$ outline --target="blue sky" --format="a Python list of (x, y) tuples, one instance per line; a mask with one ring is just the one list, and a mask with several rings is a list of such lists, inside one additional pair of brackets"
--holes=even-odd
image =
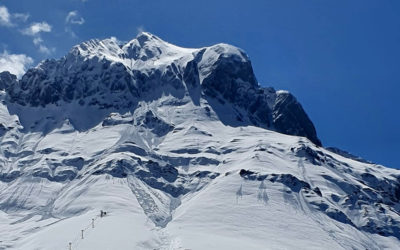
[(34, 65), (44, 58), (60, 58), (74, 45), (84, 40), (114, 36), (121, 40), (130, 40), (141, 30), (149, 31), (172, 43), (186, 47), (200, 47), (222, 42), (233, 44), (245, 50), (251, 58), (258, 81), (263, 85), (288, 90), (295, 94), (315, 124), (319, 136), (325, 146), (336, 146), (378, 163), (393, 167), (400, 168), (400, 131), (400, 104), (400, 0), (374, 1), (370, 0), (336, 1), (314, 0), (277, 0), (273, 1), (263, 0), (244, 1), (240, 0), (166, 1), (159, 0), (147, 1), (121, 0), (0, 0), (0, 69), (9, 65), (20, 75), (30, 65)]

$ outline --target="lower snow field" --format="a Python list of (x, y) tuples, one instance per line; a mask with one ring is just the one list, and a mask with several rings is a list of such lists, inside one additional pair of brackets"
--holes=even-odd
[[(221, 122), (215, 114), (208, 114), (203, 107), (189, 103), (171, 107), (159, 104), (172, 100), (166, 99), (152, 105), (143, 105), (133, 113), (122, 114), (114, 113), (100, 119), (92, 128), (75, 129), (73, 120), (66, 120), (57, 113), (51, 114), (57, 122), (51, 130), (45, 130), (53, 119), (42, 119), (31, 123), (48, 133), (32, 131), (24, 134), (13, 116), (0, 117), (12, 128), (3, 137), (0, 145), (2, 169), (0, 176), (0, 249), (25, 250), (47, 250), (70, 249), (76, 250), (185, 249), (247, 249), (400, 249), (400, 200), (399, 171), (374, 164), (364, 163), (346, 158), (315, 145), (305, 138), (285, 135), (252, 126), (228, 126)], [(101, 210), (108, 212), (104, 218), (98, 218)], [(94, 228), (90, 225), (95, 217)]]

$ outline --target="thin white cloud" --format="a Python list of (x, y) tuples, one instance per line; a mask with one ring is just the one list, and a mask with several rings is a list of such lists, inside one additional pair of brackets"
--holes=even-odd
[(143, 33), (145, 30), (144, 26), (140, 25), (142, 26), (138, 26), (137, 29), (137, 34)]
[(30, 16), (28, 13), (10, 13), (6, 6), (0, 6), (0, 26), (4, 26), (9, 27), (17, 26), (17, 23), (22, 22), (26, 22)]
[(45, 45), (43, 40), (40, 34), (42, 32), (51, 32), (51, 26), (45, 22), (41, 22), (43, 23), (34, 23), (32, 24), (27, 28), (23, 30), (22, 31), (23, 34), (34, 37), (32, 41), (34, 45), (38, 48), (39, 52), (43, 53), (44, 54), (49, 55), (55, 52), (56, 48), (50, 48)]
[(35, 36), (41, 33), (42, 32), (51, 32), (52, 28), (53, 27), (46, 22), (39, 22), (41, 23), (35, 22), (37, 23), (33, 23), (27, 28), (22, 30), (22, 32), (24, 35)]
[(32, 65), (34, 60), (30, 57), (24, 54), (9, 54), (5, 49), (0, 55), (0, 72), (7, 71), (8, 71), (13, 74), (14, 74), (19, 78), (24, 74), (28, 67)]
[(43, 53), (44, 54), (49, 55), (55, 52), (56, 49), (54, 48), (49, 48), (46, 46), (42, 44), (38, 44), (39, 52)]
[(79, 11), (73, 10), (75, 11), (70, 11), (66, 17), (65, 22), (71, 24), (81, 25), (85, 23), (85, 19), (77, 12)]
[(53, 27), (46, 22), (34, 22), (36, 23), (31, 23), (29, 27), (22, 30), (21, 29), (22, 34), (30, 36), (34, 37), (33, 38), (33, 44), (38, 48), (39, 52), (40, 52), (47, 55), (51, 54), (55, 52), (55, 48), (51, 48), (47, 47), (44, 43), (44, 41), (41, 36), (41, 33), (46, 32), (51, 32)]
[(13, 25), (11, 21), (11, 16), (8, 10), (5, 6), (0, 6), (0, 25), (3, 26), (11, 26)]
[(65, 32), (71, 35), (72, 38), (77, 38), (77, 36), (73, 30), (72, 31), (71, 27), (67, 26), (65, 28)]
[[(46, 22), (42, 22), (37, 22), (31, 23), (28, 27), (21, 30), (20, 31), (22, 34), (33, 37), (33, 44), (38, 48), (39, 52), (46, 54), (50, 54), (54, 52), (56, 48), (50, 48), (44, 45), (44, 41), (41, 37), (41, 33), (46, 32), (52, 32), (52, 26)], [(26, 22), (30, 16), (28, 13), (10, 13), (5, 6), (0, 6), (0, 26), (9, 26), (7, 27), (18, 26), (22, 22)], [(6, 57), (11, 60), (16, 58), (15, 56), (21, 56), (17, 58), (20, 58), (24, 55), (10, 55), (5, 51), (1, 54), (2, 58), (2, 63)], [(10, 65), (9, 63), (6, 65)]]
[(19, 21), (25, 22), (29, 19), (30, 15), (31, 14), (25, 13), (16, 13), (12, 14), (13, 19), (15, 19)]
[(82, 25), (85, 23), (85, 19), (80, 15), (78, 11), (74, 10), (68, 13), (65, 19), (65, 29), (64, 29), (66, 33), (71, 34), (69, 35), (73, 38), (77, 38), (77, 36), (75, 32), (73, 31), (72, 26), (75, 25)]
[(42, 43), (43, 43), (43, 39), (41, 37), (37, 37), (33, 39), (33, 41), (34, 45), (38, 45)]
[(54, 48), (50, 48), (45, 45), (44, 46), (44, 41), (40, 36), (33, 38), (33, 44), (38, 48), (39, 52), (43, 53), (44, 54), (49, 55), (55, 52), (56, 49)]

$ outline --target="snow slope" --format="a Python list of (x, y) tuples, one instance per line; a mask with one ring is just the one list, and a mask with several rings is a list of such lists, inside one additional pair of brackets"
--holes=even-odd
[[(312, 125), (299, 104), (288, 92), (260, 88), (253, 75), (247, 56), (239, 49), (224, 44), (201, 49), (184, 49), (169, 44), (146, 32), (126, 44), (120, 44), (116, 39), (94, 40), (77, 46), (65, 57), (57, 61), (45, 62), (30, 71), (18, 82), (6, 83), (7, 87), (0, 95), (0, 249), (68, 249), (70, 242), (73, 249), (373, 249), (396, 249), (400, 247), (400, 171), (344, 157), (321, 147)], [(107, 215), (99, 219), (100, 210), (107, 211)], [(84, 240), (80, 235), (84, 228)], [(90, 223), (95, 219), (94, 229)]]

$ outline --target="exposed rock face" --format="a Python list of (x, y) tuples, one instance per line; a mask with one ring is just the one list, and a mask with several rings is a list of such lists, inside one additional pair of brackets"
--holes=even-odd
[(0, 90), (4, 90), (8, 88), (11, 85), (13, 85), (17, 83), (17, 77), (9, 72), (7, 71), (3, 71), (5, 72), (0, 72)]
[(0, 87), (7, 90), (10, 101), (24, 106), (43, 107), (49, 104), (76, 103), (83, 105), (94, 105), (104, 109), (133, 109), (139, 101), (148, 98), (157, 98), (162, 95), (174, 95), (179, 98), (190, 96), (193, 102), (199, 103), (200, 99), (217, 99), (220, 103), (227, 104), (245, 111), (237, 115), (237, 120), (246, 121), (253, 125), (273, 129), (282, 133), (306, 137), (316, 144), (321, 145), (313, 125), (302, 107), (291, 94), (269, 88), (263, 88), (257, 83), (249, 57), (241, 50), (228, 44), (219, 44), (209, 47), (198, 49), (186, 49), (172, 45), (149, 33), (144, 33), (124, 45), (115, 39), (93, 40), (77, 45), (64, 57), (58, 60), (47, 60), (42, 62), (38, 66), (27, 71), (20, 81), (10, 74), (4, 73), (0, 80)]
[(287, 92), (283, 91), (279, 91), (273, 108), (273, 114), (272, 112), (274, 126), (276, 127), (279, 132), (292, 135), (298, 135), (303, 136), (308, 138), (317, 145), (322, 145), (316, 134), (314, 125), (308, 117), (306, 113), (293, 95)]

